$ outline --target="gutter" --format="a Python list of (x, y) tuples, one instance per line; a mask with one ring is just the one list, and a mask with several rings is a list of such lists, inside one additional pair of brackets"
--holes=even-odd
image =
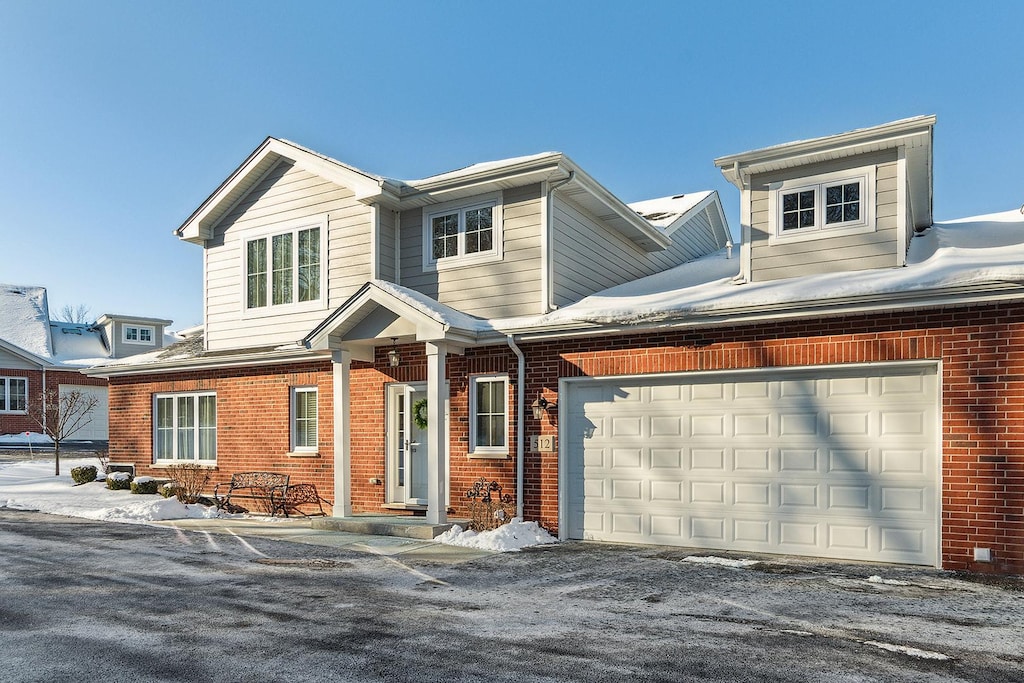
[(570, 183), (575, 179), (576, 173), (575, 169), (570, 169), (567, 177), (553, 185), (549, 185), (546, 196), (545, 217), (545, 228), (544, 243), (542, 251), (542, 270), (544, 277), (542, 284), (542, 312), (547, 313), (556, 309), (557, 305), (553, 301), (553, 262), (551, 251), (553, 247), (553, 233), (552, 229), (553, 219), (553, 193), (560, 188)]
[(516, 354), (518, 367), (517, 371), (516, 442), (516, 515), (521, 521), (524, 516), (524, 504), (523, 500), (525, 472), (524, 460), (525, 454), (525, 377), (526, 371), (524, 354), (515, 342), (513, 337), (510, 333), (506, 338), (509, 347)]

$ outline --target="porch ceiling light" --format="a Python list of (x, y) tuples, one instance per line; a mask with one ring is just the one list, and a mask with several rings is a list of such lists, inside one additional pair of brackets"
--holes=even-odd
[(548, 402), (540, 392), (537, 398), (531, 405), (534, 419), (541, 420), (547, 410), (554, 409), (558, 406), (556, 402)]
[(401, 360), (399, 352), (397, 348), (397, 338), (392, 338), (392, 348), (388, 351), (388, 355), (389, 363), (390, 367), (399, 367)]

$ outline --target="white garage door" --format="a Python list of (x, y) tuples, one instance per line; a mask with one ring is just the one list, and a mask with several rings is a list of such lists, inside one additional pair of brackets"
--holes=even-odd
[(72, 441), (89, 440), (108, 440), (108, 395), (106, 387), (80, 385), (70, 385), (60, 384), (59, 391), (62, 396), (66, 393), (72, 391), (77, 391), (87, 396), (93, 396), (98, 400), (95, 407), (89, 414), (90, 422), (67, 438)]
[(872, 369), (779, 371), (607, 380), (587, 380), (568, 384), (564, 514), (569, 538), (662, 544), (936, 565), (938, 561), (937, 398), (935, 367), (887, 367)]

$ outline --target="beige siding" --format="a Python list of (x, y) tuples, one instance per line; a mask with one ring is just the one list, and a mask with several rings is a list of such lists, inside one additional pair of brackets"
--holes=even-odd
[(541, 310), (541, 244), (540, 240), (541, 198), (540, 186), (536, 184), (527, 187), (504, 190), (502, 198), (504, 256), (501, 261), (428, 272), (423, 269), (423, 215), (421, 210), (406, 210), (401, 213), (401, 284), (469, 314), (486, 318), (493, 318), (535, 314)]
[(34, 364), (4, 350), (0, 349), (0, 376), (17, 376), (11, 374), (8, 370), (38, 370), (41, 366)]
[[(208, 241), (205, 250), (207, 343), (211, 350), (283, 344), (300, 339), (367, 280), (371, 272), (371, 210), (355, 200), (351, 191), (286, 163), (281, 163), (273, 169), (215, 226), (213, 239)], [(272, 234), (276, 225), (286, 229), (290, 222), (307, 219), (314, 221), (327, 218), (326, 252), (320, 256), (326, 273), (322, 300), (314, 306), (297, 311), (267, 307), (254, 314), (245, 310), (245, 241), (252, 236)]]
[[(755, 282), (810, 274), (895, 267), (897, 263), (898, 222), (897, 213), (896, 155), (894, 151), (857, 156), (843, 160), (811, 165), (781, 173), (759, 175), (752, 178), (751, 207), (751, 274)], [(875, 230), (869, 233), (841, 235), (785, 244), (770, 244), (769, 193), (766, 187), (769, 183), (857, 168), (874, 164), (876, 169), (875, 190)]]
[(378, 250), (378, 269), (377, 278), (394, 283), (396, 276), (396, 262), (395, 211), (382, 208), (379, 211), (379, 230), (377, 238)]
[(553, 229), (552, 256), (554, 265), (553, 302), (558, 306), (568, 305), (598, 291), (665, 270), (717, 249), (708, 217), (700, 214), (672, 234), (672, 244), (664, 250), (653, 252), (643, 251), (621, 235), (606, 228), (594, 217), (574, 203), (567, 201), (556, 194), (553, 201), (552, 216)]

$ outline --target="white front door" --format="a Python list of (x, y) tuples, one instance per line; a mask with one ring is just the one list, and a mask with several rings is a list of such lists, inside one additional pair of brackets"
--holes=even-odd
[[(426, 397), (426, 385), (418, 384), (390, 385), (388, 400), (389, 437), (388, 450), (388, 502), (416, 505), (427, 505), (427, 447), (426, 430), (417, 426), (415, 412), (417, 404)], [(421, 405), (420, 413), (425, 416), (426, 412)]]
[[(427, 430), (416, 425), (416, 407), (427, 395), (427, 383), (389, 384), (387, 398), (387, 503), (423, 506), (428, 504), (427, 484), (428, 480), (428, 465)], [(447, 481), (448, 469), (448, 459), (446, 453), (443, 459)], [(425, 419), (427, 414), (426, 407), (421, 404), (419, 413)]]

